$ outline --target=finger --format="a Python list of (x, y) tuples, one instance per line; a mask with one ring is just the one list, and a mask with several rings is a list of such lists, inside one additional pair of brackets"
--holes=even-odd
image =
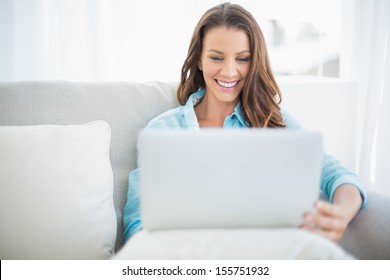
[(317, 201), (316, 206), (317, 211), (323, 215), (325, 216), (332, 217), (341, 217), (341, 212), (338, 206), (322, 201)]
[(303, 224), (301, 227), (303, 229), (322, 236), (326, 238), (331, 240), (336, 241), (340, 240), (344, 232), (336, 230), (331, 230), (325, 229), (320, 226), (312, 222)]
[(314, 229), (320, 229), (328, 231), (331, 231), (335, 229), (334, 220), (333, 218), (330, 218), (317, 213), (313, 214), (307, 213), (304, 217), (304, 224)]
[(305, 223), (303, 227), (304, 228), (312, 232), (319, 234), (328, 238), (332, 240), (339, 240), (342, 236), (345, 230), (344, 225), (341, 220), (331, 217), (324, 216), (319, 213), (313, 215), (308, 213), (304, 218)]
[(322, 229), (318, 227), (315, 227), (304, 224), (301, 228), (308, 231), (319, 235), (331, 240), (336, 241), (340, 240), (342, 236), (343, 235), (339, 233), (334, 231), (327, 231)]
[(342, 224), (340, 220), (332, 216), (325, 216), (321, 214), (323, 213), (317, 213), (307, 218), (311, 223), (315, 225), (315, 227), (321, 228), (322, 230), (329, 231), (341, 231), (342, 229)]

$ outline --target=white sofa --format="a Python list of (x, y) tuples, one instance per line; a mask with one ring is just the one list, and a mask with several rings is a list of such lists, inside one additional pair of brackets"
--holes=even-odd
[[(138, 83), (114, 82), (110, 83), (49, 81), (45, 82), (0, 82), (0, 144), (11, 149), (0, 148), (0, 183), (0, 259), (108, 259), (117, 253), (116, 258), (242, 258), (342, 258), (347, 257), (334, 246), (335, 250), (323, 251), (330, 246), (327, 241), (308, 234), (306, 243), (299, 247), (279, 241), (279, 247), (285, 253), (260, 251), (268, 241), (267, 236), (254, 230), (233, 230), (154, 232), (144, 232), (124, 246), (122, 234), (122, 210), (126, 201), (128, 173), (136, 166), (136, 142), (139, 133), (151, 118), (177, 105), (175, 97), (176, 83)], [(355, 86), (350, 83), (315, 81), (308, 82), (280, 79), (280, 86), (285, 98), (285, 107), (306, 126), (324, 132), (327, 149), (353, 170), (355, 163), (355, 116), (354, 103), (349, 103), (350, 113), (345, 115), (344, 103), (354, 99)], [(390, 259), (390, 198), (370, 192), (368, 204), (350, 225), (340, 244), (349, 254), (362, 259)], [(82, 158), (82, 164), (77, 156), (80, 151), (85, 152), (89, 157)], [(50, 138), (51, 142), (42, 142), (42, 135)], [(80, 168), (90, 171), (76, 175)], [(95, 147), (91, 139), (100, 139)], [(342, 142), (338, 136), (341, 132), (344, 137)], [(107, 164), (109, 144), (109, 165)], [(95, 157), (96, 150), (101, 157)], [(42, 166), (48, 169), (42, 172)], [(52, 155), (50, 163), (48, 154)]]

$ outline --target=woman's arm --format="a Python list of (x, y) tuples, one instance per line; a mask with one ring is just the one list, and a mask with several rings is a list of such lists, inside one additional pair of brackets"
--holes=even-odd
[(335, 192), (334, 199), (333, 203), (341, 208), (344, 214), (344, 217), (348, 223), (354, 218), (360, 209), (362, 205), (363, 201), (360, 192), (354, 185), (349, 184), (345, 184), (337, 188)]
[(127, 201), (123, 210), (124, 241), (126, 241), (132, 237), (135, 234), (142, 229), (141, 217), (140, 212), (140, 201), (139, 178), (139, 169), (134, 169), (129, 175)]

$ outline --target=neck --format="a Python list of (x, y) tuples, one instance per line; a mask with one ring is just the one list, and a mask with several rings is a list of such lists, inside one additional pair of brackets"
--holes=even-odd
[(203, 99), (200, 104), (195, 107), (195, 111), (200, 127), (222, 127), (224, 123), (226, 117), (232, 114), (238, 102), (222, 102), (209, 98), (206, 93)]

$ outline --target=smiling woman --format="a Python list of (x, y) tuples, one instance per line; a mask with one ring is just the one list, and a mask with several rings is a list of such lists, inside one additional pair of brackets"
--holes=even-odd
[[(207, 11), (202, 17), (195, 28), (186, 59), (182, 68), (181, 79), (178, 90), (177, 97), (180, 104), (184, 105), (191, 94), (204, 87), (207, 93), (201, 103), (195, 108), (200, 126), (223, 126), (224, 118), (233, 112), (240, 98), (244, 117), (250, 126), (259, 127), (284, 127), (279, 106), (281, 99), (281, 94), (270, 67), (265, 39), (259, 26), (252, 15), (238, 5), (222, 4)], [(217, 101), (225, 101), (224, 106), (218, 105)]]

